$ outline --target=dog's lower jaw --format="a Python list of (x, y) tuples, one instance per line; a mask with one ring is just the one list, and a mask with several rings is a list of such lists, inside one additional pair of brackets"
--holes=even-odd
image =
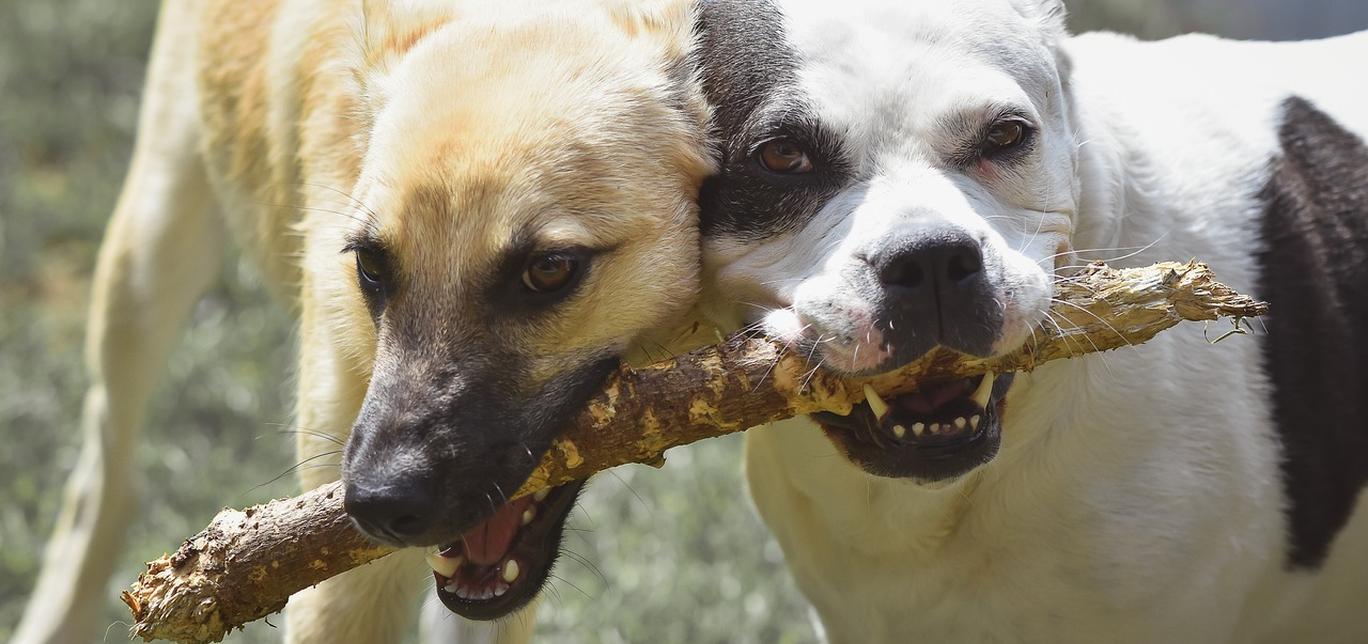
[[(452, 612), (471, 620), (492, 620), (502, 618), (523, 608), (539, 595), (558, 556), (565, 524), (583, 485), (582, 481), (550, 489), (545, 489), (532, 496), (510, 502), (500, 510), (513, 513), (511, 519), (518, 523), (510, 536), (490, 537), (484, 524), (477, 526), (453, 543), (428, 556), (440, 601)], [(483, 529), (487, 531), (477, 539), (470, 533)]]
[(932, 484), (955, 480), (991, 461), (1000, 449), (1006, 395), (1014, 379), (1014, 374), (989, 375), (947, 383), (929, 383), (917, 392), (885, 400), (871, 389), (866, 389), (867, 399), (845, 416), (823, 412), (812, 417), (843, 456), (870, 475)]

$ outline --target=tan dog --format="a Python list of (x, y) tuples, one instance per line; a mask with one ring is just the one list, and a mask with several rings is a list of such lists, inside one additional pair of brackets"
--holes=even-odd
[[(549, 444), (566, 412), (578, 406), (621, 354), (682, 317), (695, 298), (699, 269), (695, 193), (710, 169), (703, 143), (707, 113), (688, 61), (692, 17), (686, 1), (666, 0), (638, 5), (606, 1), (460, 0), (394, 2), (302, 0), (170, 1), (162, 9), (132, 165), (100, 255), (87, 345), (92, 381), (82, 417), (86, 443), (17, 642), (84, 642), (93, 636), (112, 560), (132, 511), (131, 456), (146, 400), (189, 310), (215, 277), (226, 227), (253, 253), (276, 292), (299, 309), (301, 348), (297, 378), (300, 461), (326, 453), (351, 434), (343, 465), (350, 513), (376, 539), (409, 546), (455, 545), (431, 560), (444, 604), (466, 616), (492, 619), (523, 607), (544, 582), (577, 488), (514, 503), (504, 503)], [(410, 550), (297, 595), (288, 612), (288, 639), (303, 642), (381, 642), (400, 638), (417, 605), (422, 550)], [(336, 477), (333, 469), (302, 469), (301, 484), (308, 489)]]

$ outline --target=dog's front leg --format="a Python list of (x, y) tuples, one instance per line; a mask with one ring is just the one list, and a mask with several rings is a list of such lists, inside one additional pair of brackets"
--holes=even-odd
[(101, 247), (92, 287), (85, 351), (89, 384), (81, 417), (82, 451), (66, 484), (61, 509), (44, 555), (42, 571), (12, 641), (33, 644), (87, 642), (107, 631), (99, 619), (111, 599), (108, 582), (124, 541), (126, 527), (136, 515), (135, 455), (145, 409), (163, 366), (195, 304), (218, 275), (224, 233), (214, 211), (208, 179), (199, 155), (200, 125), (193, 95), (193, 65), (186, 64), (191, 43), (180, 26), (194, 23), (181, 3), (166, 3), (153, 51), (132, 160)]
[[(301, 644), (374, 644), (400, 641), (416, 621), (418, 595), (433, 585), (420, 549), (406, 549), (340, 575), (295, 595), (288, 604), (286, 641)], [(301, 357), (298, 376), (297, 453), (301, 486), (306, 490), (339, 479), (343, 448), (368, 386), (362, 370), (347, 361), (342, 351), (331, 343), (328, 322), (319, 319), (318, 298), (306, 296), (302, 303), (301, 334)]]

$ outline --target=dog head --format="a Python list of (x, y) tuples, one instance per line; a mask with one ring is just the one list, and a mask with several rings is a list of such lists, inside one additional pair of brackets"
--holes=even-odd
[(334, 256), (311, 266), (310, 275), (328, 275), (330, 291), (315, 301), (338, 303), (335, 343), (371, 365), (368, 390), (346, 446), (343, 467), (347, 510), (365, 533), (390, 545), (443, 547), (431, 557), (443, 602), (464, 616), (485, 620), (508, 613), (534, 596), (548, 573), (579, 485), (509, 501), (563, 428), (635, 341), (676, 321), (696, 299), (699, 270), (696, 191), (710, 169), (704, 144), (706, 112), (687, 63), (692, 17), (685, 2), (664, 2), (643, 7), (572, 1), (559, 3), (491, 3), (465, 14), (460, 3), (366, 3), (357, 71), (361, 157), (351, 223)]
[[(721, 172), (706, 183), (701, 194), (708, 315), (728, 329), (755, 324), (828, 367), (859, 375), (889, 371), (939, 348), (981, 357), (1018, 348), (1044, 316), (1050, 300), (1054, 257), (1068, 250), (1075, 209), (1075, 147), (1068, 106), (1066, 67), (1057, 46), (1064, 33), (1062, 7), (1054, 0), (858, 0), (850, 2), (718, 0), (702, 9), (704, 78), (721, 146)], [(860, 405), (848, 416), (821, 414), (815, 418), (841, 451), (871, 474), (933, 482), (953, 479), (992, 459), (998, 448), (1010, 373), (965, 381), (925, 383), (916, 394)]]

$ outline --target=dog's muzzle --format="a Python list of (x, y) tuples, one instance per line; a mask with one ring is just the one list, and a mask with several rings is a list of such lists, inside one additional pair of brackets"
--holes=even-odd
[(997, 452), (1000, 445), (1006, 394), (1013, 380), (1013, 374), (988, 374), (979, 377), (921, 386), (915, 393), (885, 399), (866, 387), (866, 401), (857, 405), (846, 415), (825, 412), (812, 415), (826, 433), (849, 458), (871, 474), (929, 482), (943, 481), (960, 476), (989, 461)]
[(466, 618), (480, 620), (496, 619), (520, 608), (536, 596), (548, 576), (558, 554), (565, 523), (583, 483), (577, 482), (513, 500), (503, 505), (492, 515), (467, 531), (457, 540), (430, 553), (427, 559), (432, 570), (439, 598), (448, 609)]

